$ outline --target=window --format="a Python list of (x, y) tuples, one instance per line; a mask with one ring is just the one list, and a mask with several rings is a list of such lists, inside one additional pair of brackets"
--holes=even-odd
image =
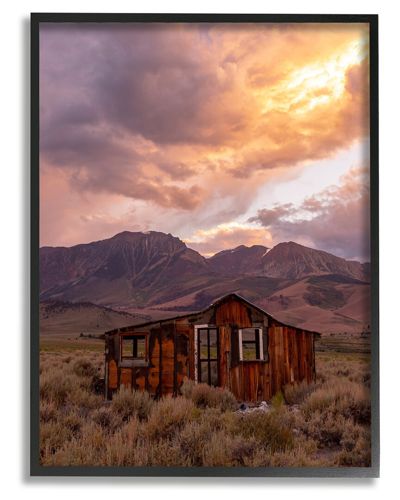
[(147, 345), (148, 334), (138, 334), (136, 335), (121, 335), (121, 359), (138, 359), (147, 360)]
[(248, 328), (239, 330), (240, 361), (263, 360), (262, 330), (261, 328)]
[(218, 386), (218, 328), (198, 328), (198, 347), (199, 381), (214, 386)]

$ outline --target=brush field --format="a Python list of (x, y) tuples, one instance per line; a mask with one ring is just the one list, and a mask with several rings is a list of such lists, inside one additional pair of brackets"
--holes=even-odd
[(137, 393), (122, 389), (111, 402), (104, 402), (102, 396), (95, 393), (94, 384), (97, 378), (104, 376), (104, 343), (94, 338), (68, 340), (43, 337), (41, 344), (40, 377), (40, 461), (43, 466), (191, 466), (334, 467), (371, 466), (371, 417), (369, 336), (325, 336), (318, 342), (316, 355), (317, 379), (315, 384), (292, 387), (288, 386), (268, 403), (270, 411), (235, 412), (239, 406), (232, 394), (222, 389), (186, 382), (182, 389), (182, 396), (155, 401), (146, 393)]

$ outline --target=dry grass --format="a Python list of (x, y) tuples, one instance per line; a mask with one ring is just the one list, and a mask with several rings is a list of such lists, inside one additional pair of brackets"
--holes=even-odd
[(184, 384), (181, 397), (155, 401), (146, 393), (138, 393), (122, 388), (111, 403), (105, 403), (102, 398), (93, 392), (93, 379), (102, 374), (104, 357), (99, 353), (72, 353), (43, 352), (41, 357), (40, 394), (41, 443), (40, 453), (42, 465), (127, 466), (280, 466), (300, 467), (371, 466), (370, 401), (370, 365), (356, 357), (351, 360), (338, 358), (319, 360), (317, 364), (318, 379), (314, 385), (301, 384), (296, 387), (287, 387), (273, 398), (271, 412), (252, 412), (243, 416), (234, 412), (238, 405), (232, 394), (224, 390), (190, 382)]

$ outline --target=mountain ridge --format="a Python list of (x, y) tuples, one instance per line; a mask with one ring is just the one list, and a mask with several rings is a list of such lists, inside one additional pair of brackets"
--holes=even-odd
[[(298, 321), (302, 316), (309, 318), (312, 311), (325, 315), (324, 323), (329, 324), (328, 316), (351, 301), (351, 295), (355, 293), (363, 298), (367, 292), (360, 295), (360, 289), (368, 290), (369, 264), (349, 261), (325, 252), (308, 248), (293, 242), (280, 243), (271, 249), (263, 245), (241, 246), (220, 252), (208, 259), (186, 245), (183, 241), (172, 235), (154, 231), (146, 233), (125, 231), (105, 240), (68, 247), (41, 247), (40, 252), (40, 299), (90, 303), (133, 312), (138, 311), (155, 316), (157, 311), (200, 310), (217, 298), (228, 293), (237, 292), (252, 302), (287, 315), (288, 308), (296, 308)], [(327, 278), (311, 284), (304, 279), (322, 276)], [(299, 297), (285, 295), (285, 289), (295, 290)], [(359, 317), (368, 320), (365, 306)], [(298, 281), (304, 284), (294, 286)]]

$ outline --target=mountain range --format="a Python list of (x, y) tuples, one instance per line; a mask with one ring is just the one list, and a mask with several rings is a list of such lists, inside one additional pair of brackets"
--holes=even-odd
[(208, 259), (188, 247), (177, 237), (159, 232), (151, 231), (147, 233), (137, 232), (123, 232), (105, 240), (68, 247), (41, 247), (40, 252), (40, 300), (55, 300), (71, 302), (87, 302), (129, 312), (140, 312), (155, 318), (175, 314), (179, 311), (197, 311), (209, 305), (214, 299), (231, 292), (236, 292), (290, 324), (320, 331), (355, 331), (365, 329), (369, 322), (369, 285), (370, 277), (369, 264), (346, 260), (325, 252), (308, 248), (293, 242), (281, 243), (270, 249), (262, 244), (249, 247), (241, 245), (233, 249), (220, 252)]

